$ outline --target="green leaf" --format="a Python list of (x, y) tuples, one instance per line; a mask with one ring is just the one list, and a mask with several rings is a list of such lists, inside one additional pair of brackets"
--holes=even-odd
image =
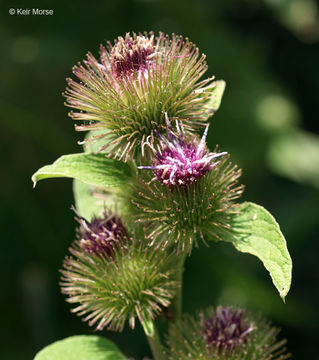
[(263, 207), (250, 202), (246, 202), (240, 205), (240, 214), (234, 217), (232, 225), (236, 235), (231, 241), (239, 251), (257, 256), (263, 263), (265, 267), (269, 272), (273, 282), (283, 300), (284, 300), (289, 290), (291, 282), (292, 262), (287, 248), (285, 239), (280, 230), (279, 226), (271, 214)]
[(217, 110), (219, 109), (224, 91), (226, 86), (226, 82), (223, 80), (219, 80), (212, 83), (215, 85), (214, 88), (212, 88), (210, 97), (204, 106), (204, 118), (207, 119), (213, 115), (214, 115)]
[(125, 360), (126, 358), (112, 342), (100, 336), (89, 336), (81, 335), (79, 336), (73, 336), (56, 342), (44, 348), (35, 356), (34, 360)]
[(84, 183), (78, 180), (73, 180), (73, 189), (76, 208), (80, 215), (90, 222), (93, 216), (101, 216), (105, 208), (110, 209), (114, 206), (114, 200), (110, 193), (103, 192), (99, 192), (98, 189)]
[[(106, 127), (104, 130), (92, 130), (87, 132), (85, 136), (85, 138), (83, 146), (84, 152), (89, 153), (95, 153), (100, 151), (100, 150), (106, 143), (105, 133), (107, 132), (107, 131)], [(102, 151), (102, 153), (105, 152), (106, 151)], [(101, 135), (105, 134), (104, 135), (104, 136)], [(110, 145), (109, 148), (110, 150)]]
[(104, 187), (115, 186), (126, 183), (131, 173), (129, 165), (120, 161), (106, 158), (105, 154), (81, 153), (75, 154), (65, 155), (56, 160), (53, 164), (42, 167), (31, 177), (35, 187), (38, 180), (57, 177), (67, 177), (79, 180), (86, 184), (98, 187)]

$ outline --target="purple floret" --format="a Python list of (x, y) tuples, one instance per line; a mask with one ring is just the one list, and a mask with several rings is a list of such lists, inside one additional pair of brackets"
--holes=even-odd
[(108, 256), (112, 256), (114, 250), (114, 246), (120, 245), (127, 236), (127, 232), (120, 219), (115, 215), (107, 215), (105, 212), (103, 218), (93, 218), (91, 222), (89, 222), (82, 218), (77, 218), (80, 224), (80, 226), (77, 231), (77, 238), (78, 238), (80, 247), (86, 252), (90, 254), (107, 254)]
[(239, 309), (235, 311), (230, 307), (224, 307), (218, 306), (212, 318), (204, 319), (204, 336), (210, 348), (226, 352), (239, 345), (244, 344), (247, 342), (249, 335), (253, 329), (253, 325), (248, 325), (244, 317), (246, 311)]
[(186, 186), (197, 181), (203, 176), (214, 168), (217, 163), (212, 160), (227, 154), (226, 152), (218, 153), (209, 153), (206, 147), (206, 139), (208, 131), (208, 124), (200, 141), (195, 137), (191, 140), (185, 140), (185, 134), (182, 126), (176, 122), (177, 135), (174, 133), (170, 123), (167, 118), (168, 126), (167, 124), (168, 138), (163, 137), (160, 133), (156, 133), (160, 139), (160, 144), (157, 150), (150, 144), (155, 156), (154, 164), (151, 166), (140, 166), (139, 169), (147, 169), (154, 170), (155, 178), (164, 185), (173, 186), (175, 185)]
[[(128, 32), (125, 37), (126, 38), (119, 37), (113, 46), (109, 44), (110, 58), (110, 64), (115, 75), (119, 78), (123, 76), (130, 76), (131, 74), (140, 72), (147, 71), (152, 63), (155, 55), (154, 34), (149, 37), (146, 36), (133, 34), (133, 38)], [(103, 47), (102, 52), (103, 54)]]

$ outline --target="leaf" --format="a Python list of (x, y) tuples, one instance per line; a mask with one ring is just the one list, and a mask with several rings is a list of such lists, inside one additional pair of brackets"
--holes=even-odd
[(80, 335), (66, 338), (49, 345), (43, 349), (35, 356), (34, 360), (125, 360), (126, 358), (112, 342), (100, 336), (90, 336)]
[(38, 180), (57, 177), (67, 177), (79, 180), (86, 184), (98, 187), (104, 187), (115, 186), (126, 183), (131, 173), (129, 165), (120, 161), (106, 158), (104, 154), (81, 153), (77, 154), (63, 155), (52, 164), (42, 167), (31, 177), (35, 187)]
[(114, 204), (114, 200), (110, 193), (101, 193), (95, 188), (80, 181), (75, 179), (73, 182), (73, 189), (76, 208), (80, 215), (90, 222), (93, 216), (98, 216), (102, 214), (105, 208), (111, 209)]
[(215, 85), (214, 88), (212, 88), (210, 97), (205, 104), (203, 109), (204, 117), (206, 120), (210, 117), (215, 114), (215, 112), (219, 109), (224, 91), (226, 86), (226, 82), (223, 80), (219, 80), (212, 83)]
[[(106, 138), (105, 134), (107, 133), (107, 129), (106, 128), (103, 130), (93, 130), (89, 131), (86, 133), (83, 145), (84, 152), (89, 153), (93, 153), (100, 152), (100, 150), (106, 143)], [(110, 150), (111, 148), (109, 145), (108, 149)], [(105, 150), (101, 152), (103, 153), (104, 152), (105, 154)]]
[(287, 248), (285, 239), (280, 230), (279, 226), (271, 214), (263, 207), (250, 202), (246, 202), (240, 205), (240, 214), (234, 217), (232, 225), (236, 235), (231, 241), (239, 251), (257, 256), (263, 263), (265, 267), (269, 272), (273, 282), (283, 300), (284, 300), (289, 290), (291, 282), (292, 262)]

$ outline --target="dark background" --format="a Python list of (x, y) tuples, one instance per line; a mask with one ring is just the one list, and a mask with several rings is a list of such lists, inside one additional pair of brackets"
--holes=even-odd
[[(284, 305), (262, 264), (254, 257), (238, 253), (228, 244), (212, 244), (209, 249), (202, 246), (188, 259), (185, 274), (184, 307), (187, 312), (212, 304), (237, 304), (261, 312), (282, 328), (282, 336), (288, 338), (288, 346), (296, 359), (318, 359), (319, 306), (318, 281), (318, 228), (319, 146), (318, 131), (319, 45), (318, 4), (312, 0), (232, 0), (228, 1), (198, 0), (159, 1), (155, 0), (118, 1), (36, 2), (2, 2), (0, 17), (1, 57), (0, 79), (1, 149), (1, 288), (0, 359), (31, 359), (40, 348), (56, 340), (76, 334), (94, 332), (72, 314), (59, 289), (59, 267), (74, 236), (75, 221), (69, 207), (73, 204), (71, 180), (60, 179), (41, 182), (33, 191), (30, 177), (39, 167), (52, 162), (61, 155), (81, 151), (76, 142), (81, 136), (75, 133), (61, 94), (65, 87), (65, 78), (71, 75), (71, 67), (90, 50), (96, 55), (100, 43), (131, 31), (155, 30), (186, 35), (207, 54), (208, 74), (227, 80), (227, 86), (221, 108), (212, 120), (209, 142), (211, 149), (218, 143), (243, 169), (242, 181), (247, 187), (243, 198), (263, 205), (276, 217), (287, 240), (294, 264), (292, 288)], [(150, 352), (139, 328), (134, 332), (127, 330), (122, 334), (106, 333), (130, 356), (140, 359)], [(53, 8), (53, 16), (9, 16), (9, 8)]]

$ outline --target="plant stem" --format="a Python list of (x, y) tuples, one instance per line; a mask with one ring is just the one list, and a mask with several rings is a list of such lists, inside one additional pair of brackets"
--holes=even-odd
[(184, 264), (188, 253), (189, 252), (185, 251), (184, 252), (180, 257), (179, 261), (177, 265), (178, 267), (176, 277), (176, 279), (180, 285), (177, 290), (176, 293), (175, 297), (172, 302), (172, 308), (174, 316), (174, 322), (178, 322), (181, 318), (182, 312), (182, 305), (183, 285), (183, 280)]
[(154, 332), (153, 330), (153, 335), (151, 336), (146, 333), (147, 339), (152, 352), (153, 358), (153, 360), (163, 360), (163, 351), (161, 341), (156, 328), (155, 324), (153, 322)]

